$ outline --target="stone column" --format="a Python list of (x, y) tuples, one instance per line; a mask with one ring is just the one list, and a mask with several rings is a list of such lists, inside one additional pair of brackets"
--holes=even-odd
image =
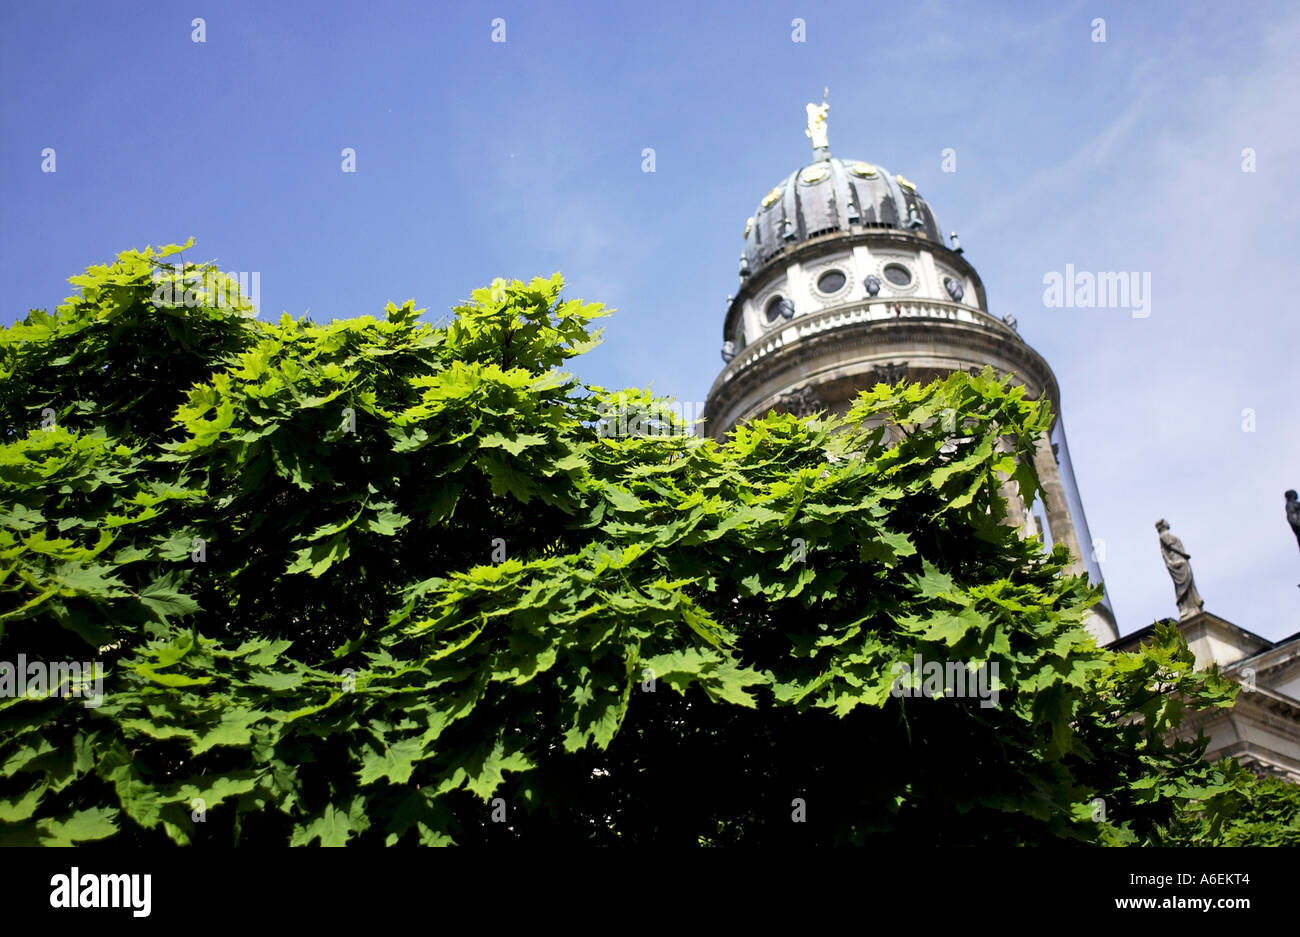
[(1069, 512), (1062, 481), (1050, 438), (1046, 433), (1040, 437), (1034, 460), (1034, 466), (1039, 476), (1046, 519), (1054, 543), (1061, 543), (1066, 546), (1072, 559), (1069, 569), (1069, 573), (1088, 576), (1087, 570)]

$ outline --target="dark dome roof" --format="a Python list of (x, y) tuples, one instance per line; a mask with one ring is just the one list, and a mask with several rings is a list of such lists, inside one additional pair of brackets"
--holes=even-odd
[(769, 259), (797, 243), (827, 232), (849, 231), (851, 227), (896, 229), (943, 244), (942, 237), (932, 212), (910, 182), (873, 164), (830, 157), (810, 164), (791, 174), (765, 196), (746, 226), (744, 254), (750, 270), (756, 271)]

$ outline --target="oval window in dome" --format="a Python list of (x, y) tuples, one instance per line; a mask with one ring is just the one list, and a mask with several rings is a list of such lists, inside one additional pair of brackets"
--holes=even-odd
[(817, 287), (820, 292), (824, 294), (834, 294), (841, 290), (845, 284), (847, 279), (844, 273), (836, 269), (825, 271), (820, 277), (817, 282)]
[(903, 287), (910, 285), (912, 281), (912, 276), (909, 270), (901, 264), (897, 263), (891, 263), (884, 266), (883, 273), (886, 279), (894, 286)]
[(789, 300), (781, 296), (774, 296), (766, 306), (765, 313), (766, 320), (769, 324), (774, 322), (779, 318), (789, 319), (793, 317), (794, 310), (793, 305)]

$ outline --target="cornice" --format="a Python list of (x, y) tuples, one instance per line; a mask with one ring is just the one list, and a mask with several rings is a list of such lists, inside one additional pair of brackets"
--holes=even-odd
[[(841, 370), (870, 372), (876, 357), (903, 354), (919, 345), (952, 350), (947, 354), (976, 366), (990, 359), (1009, 362), (1021, 382), (1047, 392), (1055, 414), (1059, 412), (1059, 387), (1048, 363), (1004, 323), (972, 307), (932, 300), (877, 300), (851, 304), (797, 318), (747, 346), (720, 372), (708, 394), (705, 412), (706, 426), (781, 373), (790, 373), (792, 382), (814, 380), (818, 371)], [(890, 308), (906, 309), (909, 315), (889, 316)]]

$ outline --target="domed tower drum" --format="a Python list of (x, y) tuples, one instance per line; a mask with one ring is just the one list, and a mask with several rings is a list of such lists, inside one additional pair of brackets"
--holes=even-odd
[[(723, 368), (711, 387), (705, 407), (705, 431), (719, 440), (736, 424), (774, 409), (802, 415), (817, 411), (844, 414), (859, 391), (880, 382), (931, 381), (957, 370), (978, 371), (987, 365), (1023, 384), (1029, 397), (1048, 396), (1055, 415), (1053, 429), (1042, 439), (1035, 462), (1044, 493), (1041, 504), (1012, 504), (1013, 518), (1028, 533), (1039, 534), (1047, 544), (1064, 543), (1072, 558), (1072, 569), (1105, 588), (1072, 470), (1060, 414), (1060, 390), (1049, 364), (1018, 335), (1014, 317), (990, 315), (983, 283), (956, 243), (946, 244), (931, 210), (912, 182), (869, 162), (833, 158), (825, 146), (814, 150), (815, 159), (769, 190), (745, 225), (740, 286), (729, 305), (723, 327)], [(1094, 607), (1088, 626), (1100, 645), (1117, 639), (1118, 633), (1108, 598)]]

